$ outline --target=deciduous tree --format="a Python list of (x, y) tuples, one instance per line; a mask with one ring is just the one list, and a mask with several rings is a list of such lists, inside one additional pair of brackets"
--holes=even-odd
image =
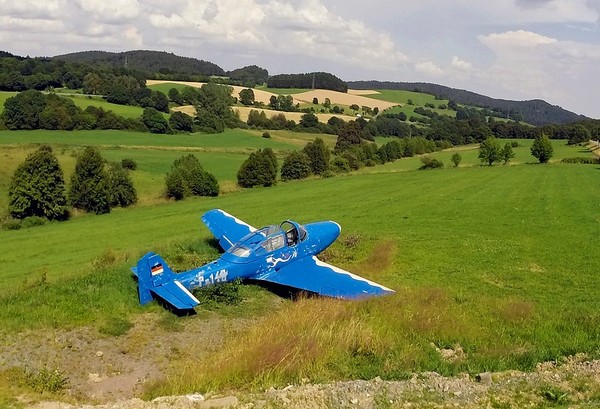
[(538, 137), (536, 137), (531, 148), (531, 154), (541, 163), (547, 163), (553, 155), (553, 148), (551, 142), (547, 136), (542, 132)]
[(33, 216), (43, 217), (52, 220), (65, 220), (69, 218), (66, 192), (62, 169), (50, 146), (42, 146), (35, 152), (29, 155), (25, 161), (17, 168), (12, 178), (8, 193), (9, 199), (9, 210), (12, 217), (20, 219)]
[(501, 160), (501, 149), (499, 144), (496, 138), (492, 137), (487, 137), (480, 145), (478, 158), (483, 162), (486, 163), (490, 166), (492, 166), (494, 162), (497, 162)]
[(293, 151), (285, 157), (281, 170), (281, 179), (284, 181), (299, 179), (303, 179), (307, 177), (311, 174), (311, 163), (310, 159), (306, 153), (301, 151)]

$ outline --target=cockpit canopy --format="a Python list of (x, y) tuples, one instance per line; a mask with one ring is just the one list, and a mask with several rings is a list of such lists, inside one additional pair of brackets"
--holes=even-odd
[(226, 252), (236, 257), (247, 258), (253, 254), (257, 256), (268, 254), (285, 247), (292, 247), (303, 241), (307, 238), (307, 230), (302, 226), (295, 222), (287, 220), (279, 225), (273, 225), (262, 228), (247, 235)]

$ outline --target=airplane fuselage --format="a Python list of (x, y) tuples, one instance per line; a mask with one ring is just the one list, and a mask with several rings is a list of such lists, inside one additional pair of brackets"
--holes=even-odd
[(333, 243), (339, 235), (341, 229), (337, 223), (328, 221), (302, 225), (305, 234), (301, 237), (297, 237), (295, 241), (290, 239), (285, 232), (275, 226), (270, 226), (256, 231), (247, 236), (219, 258), (219, 259), (176, 276), (178, 281), (189, 290), (214, 284), (247, 278), (260, 279), (264, 275), (282, 268), (298, 259), (319, 254)]

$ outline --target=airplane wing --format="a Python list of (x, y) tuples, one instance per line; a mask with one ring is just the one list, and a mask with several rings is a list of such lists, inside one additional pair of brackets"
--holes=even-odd
[(301, 258), (277, 271), (273, 270), (261, 276), (253, 277), (255, 279), (271, 282), (317, 293), (321, 295), (337, 298), (350, 299), (364, 298), (396, 292), (395, 291), (376, 283), (319, 260), (316, 256)]
[(221, 247), (226, 251), (242, 238), (257, 229), (226, 212), (219, 209), (214, 209), (207, 212), (202, 216), (202, 220), (217, 239)]

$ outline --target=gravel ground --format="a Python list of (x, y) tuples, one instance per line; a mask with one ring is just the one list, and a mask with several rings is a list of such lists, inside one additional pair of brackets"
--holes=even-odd
[(138, 399), (123, 400), (96, 406), (85, 405), (77, 406), (55, 402), (41, 402), (27, 406), (34, 409), (181, 409), (224, 408), (228, 407), (249, 409), (254, 408), (290, 408), (294, 409), (341, 408), (534, 408), (545, 407), (600, 408), (600, 360), (587, 360), (584, 355), (566, 358), (560, 363), (551, 362), (539, 364), (534, 372), (528, 373), (513, 371), (480, 374), (473, 377), (465, 374), (455, 377), (444, 377), (434, 372), (414, 374), (411, 379), (403, 381), (384, 381), (380, 379), (339, 382), (328, 384), (314, 384), (290, 385), (281, 389), (270, 389), (261, 393), (232, 393), (226, 396), (216, 396), (196, 394), (186, 396), (158, 398), (149, 403)]

